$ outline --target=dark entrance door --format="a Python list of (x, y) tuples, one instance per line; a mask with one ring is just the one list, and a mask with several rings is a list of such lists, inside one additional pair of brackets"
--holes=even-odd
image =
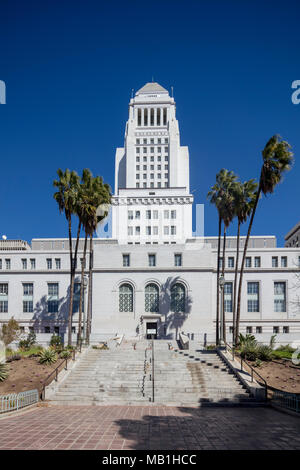
[(157, 339), (157, 323), (155, 322), (147, 322), (146, 329), (146, 335), (147, 339), (152, 339), (153, 336), (153, 339)]

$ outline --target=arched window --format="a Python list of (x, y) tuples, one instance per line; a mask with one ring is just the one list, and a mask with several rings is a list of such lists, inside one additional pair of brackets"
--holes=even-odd
[(148, 284), (145, 289), (145, 312), (158, 312), (159, 310), (159, 289), (157, 285), (155, 284)]
[(185, 292), (185, 288), (181, 283), (177, 283), (172, 286), (171, 291), (171, 311), (174, 312), (185, 312), (185, 300), (186, 296)]
[(119, 311), (122, 312), (133, 312), (133, 289), (131, 285), (129, 284), (122, 284), (119, 288)]

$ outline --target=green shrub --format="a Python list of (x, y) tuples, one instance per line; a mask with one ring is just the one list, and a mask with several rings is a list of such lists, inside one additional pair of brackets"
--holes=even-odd
[(40, 357), (39, 361), (41, 364), (45, 364), (49, 365), (55, 363), (57, 360), (57, 354), (55, 350), (48, 348), (50, 349), (47, 349), (40, 351), (39, 356)]
[(50, 340), (50, 346), (57, 349), (62, 348), (62, 340), (61, 336), (54, 334), (53, 334)]
[(19, 349), (24, 350), (24, 351), (29, 350), (35, 343), (36, 345), (36, 335), (32, 330), (28, 335), (26, 339), (20, 340), (19, 345)]
[(207, 345), (206, 348), (208, 350), (215, 350), (216, 349), (216, 345), (212, 344), (211, 345)]
[(260, 359), (256, 359), (255, 364), (254, 362), (254, 367), (260, 367), (262, 365), (262, 361)]
[(257, 345), (249, 344), (250, 345), (246, 344), (240, 348), (240, 353), (241, 357), (247, 360), (254, 361), (258, 358), (258, 352)]
[(258, 359), (265, 361), (271, 361), (273, 356), (273, 352), (271, 347), (266, 345), (259, 345), (257, 348), (257, 355)]
[(7, 378), (9, 374), (9, 370), (7, 364), (5, 363), (0, 363), (0, 382), (2, 382)]
[(60, 352), (59, 357), (62, 359), (67, 359), (71, 357), (72, 356), (72, 352), (69, 350), (64, 350)]
[(290, 344), (286, 344), (288, 345), (281, 345), (276, 348), (276, 351), (282, 351), (292, 353), (295, 351), (295, 348), (291, 347)]

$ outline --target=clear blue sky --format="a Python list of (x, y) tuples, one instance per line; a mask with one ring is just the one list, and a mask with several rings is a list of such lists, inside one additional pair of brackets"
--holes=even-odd
[[(122, 146), (131, 88), (136, 90), (152, 79), (169, 89), (173, 85), (181, 134), (181, 144), (190, 146), (191, 188), (194, 192), (196, 202), (205, 202), (205, 235), (217, 235), (217, 219), (215, 209), (206, 202), (206, 195), (220, 168), (225, 167), (238, 173), (242, 180), (258, 176), (261, 164), (261, 150), (270, 136), (278, 132), (293, 145), (296, 159), (294, 167), (273, 195), (260, 202), (253, 233), (258, 235), (276, 234), (279, 246), (283, 244), (283, 236), (299, 219), (300, 106), (291, 103), (291, 82), (300, 78), (300, 4), (296, 1), (190, 1), (165, 0), (146, 2), (131, 0), (115, 1), (69, 0), (51, 1), (9, 0), (1, 3), (0, 56), (0, 79), (7, 83), (7, 105), (0, 105), (0, 145), (1, 167), (0, 202), (0, 235), (5, 234), (10, 238), (67, 237), (65, 218), (59, 214), (53, 195), (52, 183), (58, 167), (76, 169), (79, 173), (87, 166), (96, 174), (101, 174), (113, 187), (115, 147)], [(229, 233), (235, 234), (235, 226)]]

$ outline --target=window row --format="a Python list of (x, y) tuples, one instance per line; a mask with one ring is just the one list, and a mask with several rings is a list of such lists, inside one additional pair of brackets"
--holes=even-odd
[[(128, 220), (134, 220), (132, 219), (140, 220), (141, 216), (141, 211), (139, 210), (134, 211), (132, 210), (128, 210)], [(157, 210), (146, 210), (145, 213), (146, 219), (158, 219), (159, 217), (159, 211)], [(164, 213), (163, 214), (164, 219), (176, 219), (176, 210), (164, 210), (164, 211), (160, 213)]]
[[(140, 226), (128, 226), (127, 231), (128, 236), (140, 236), (141, 232), (141, 230)], [(159, 227), (157, 226), (146, 226), (145, 229), (145, 235), (149, 236), (150, 235), (158, 236), (159, 234)], [(176, 226), (171, 225), (173, 226), (164, 226), (163, 229), (163, 234), (166, 235), (176, 235)]]
[(167, 124), (167, 108), (138, 108), (137, 113), (137, 126), (166, 126)]
[[(262, 334), (263, 332), (263, 327), (261, 326), (257, 326), (256, 325), (255, 330), (253, 326), (246, 326), (246, 334), (253, 334), (254, 332), (257, 334)], [(289, 332), (289, 326), (282, 326), (282, 331), (280, 326), (273, 326), (273, 334), (281, 334), (279, 333), (288, 334)], [(233, 331), (233, 327), (231, 325), (229, 328), (229, 331), (232, 335)]]
[[(171, 288), (170, 297), (170, 310), (175, 313), (186, 312), (186, 290), (183, 284), (179, 283), (175, 283)], [(160, 301), (159, 300), (159, 287), (153, 283), (149, 283), (145, 288), (145, 299), (144, 297), (145, 305), (145, 312), (154, 313), (159, 312)], [(119, 288), (119, 312), (133, 312), (134, 298), (134, 291), (132, 286), (127, 283), (123, 283)]]
[(168, 182), (163, 183), (159, 182), (155, 183), (157, 184), (155, 186), (154, 182), (150, 182), (150, 187), (148, 184), (144, 182), (142, 186), (141, 186), (139, 182), (136, 182), (136, 188), (152, 188), (150, 189), (157, 187), (155, 188), (167, 187), (169, 186)]
[[(154, 179), (154, 176), (156, 176), (158, 180), (163, 178), (168, 179), (168, 173), (165, 173), (163, 176), (161, 173), (157, 173), (156, 175), (154, 173), (146, 174), (148, 173), (141, 174), (137, 173), (136, 175), (136, 179), (148, 179), (146, 178)], [(142, 178), (139, 177), (142, 176)]]
[[(49, 270), (55, 269), (56, 270), (60, 270), (61, 268), (61, 258), (47, 258), (46, 261), (45, 267)], [(22, 258), (21, 261), (21, 268), (24, 270), (35, 270), (36, 268), (36, 259), (34, 258), (26, 259), (28, 258)], [(11, 259), (5, 259), (5, 264), (4, 264), (2, 259), (0, 259), (0, 270), (4, 268), (4, 265), (6, 270), (10, 270), (11, 268)], [(83, 258), (80, 258), (80, 264), (84, 263), (83, 262)], [(76, 261), (76, 268), (77, 266), (77, 259)]]
[[(260, 312), (260, 287), (259, 282), (247, 282), (247, 312)], [(273, 291), (274, 299), (274, 312), (286, 312), (286, 282), (274, 282), (274, 293)], [(224, 286), (224, 296), (225, 312), (233, 312), (233, 282), (226, 282)]]
[[(48, 293), (46, 303), (46, 309), (48, 313), (57, 313), (59, 306), (59, 283), (48, 283)], [(34, 287), (33, 283), (22, 283), (23, 291), (23, 313), (33, 313), (33, 301)], [(0, 283), (0, 313), (8, 313), (8, 283)], [(73, 304), (73, 313), (79, 312), (80, 293), (81, 283), (74, 283)], [(84, 299), (81, 300), (84, 302)]]
[[(248, 268), (254, 267), (257, 268), (261, 267), (261, 257), (259, 256), (252, 257), (248, 255), (245, 259), (245, 267)], [(227, 260), (227, 267), (230, 268), (234, 268), (235, 266), (235, 257), (228, 257)], [(280, 266), (284, 268), (288, 266), (287, 256), (281, 256), (280, 259)], [(273, 256), (272, 259), (272, 267), (279, 267), (279, 257), (277, 256)], [(222, 268), (223, 266), (223, 257), (219, 257), (219, 267)], [(300, 256), (299, 258), (299, 266), (300, 264)]]
[(139, 153), (147, 154), (149, 149), (150, 149), (150, 153), (154, 153), (155, 149), (158, 154), (164, 153), (168, 153), (169, 148), (167, 147), (169, 146), (165, 146), (162, 151), (162, 147), (136, 147), (136, 154), (141, 154)]
[(168, 143), (168, 138), (156, 138), (158, 139), (152, 138), (148, 139), (146, 138), (142, 138), (144, 139), (137, 138), (136, 141), (136, 145), (145, 144), (145, 145), (150, 144), (156, 144)]
[[(182, 255), (181, 253), (178, 253), (174, 254), (174, 266), (182, 266)], [(148, 257), (148, 266), (153, 267), (151, 266), (156, 266), (156, 255), (154, 254), (149, 254)], [(123, 254), (123, 267), (130, 267), (130, 254)]]

